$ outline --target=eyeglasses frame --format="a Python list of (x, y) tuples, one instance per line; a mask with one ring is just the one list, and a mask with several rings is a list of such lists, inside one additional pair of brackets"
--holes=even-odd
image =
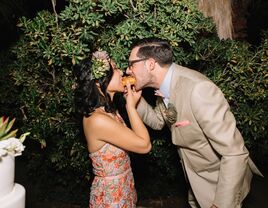
[(129, 60), (128, 63), (128, 68), (132, 68), (133, 66), (133, 64), (138, 63), (138, 62), (147, 60), (149, 58), (141, 58), (143, 59)]

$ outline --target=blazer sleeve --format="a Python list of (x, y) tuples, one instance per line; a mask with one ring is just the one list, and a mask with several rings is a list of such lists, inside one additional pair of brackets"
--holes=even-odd
[(157, 130), (161, 130), (165, 125), (165, 123), (164, 119), (161, 114), (160, 111), (159, 107), (157, 106), (154, 108), (146, 102), (146, 100), (142, 97), (140, 100), (138, 105), (137, 108), (138, 113), (141, 117), (144, 123), (153, 129)]
[(205, 81), (196, 85), (192, 92), (191, 98), (191, 102), (193, 113), (201, 128), (208, 139), (211, 145), (221, 158), (219, 174), (214, 203), (217, 207), (235, 207), (236, 201), (236, 197), (239, 193), (242, 187), (243, 181), (246, 171), (249, 155), (247, 149), (245, 148), (244, 141), (239, 131), (236, 127), (236, 121), (232, 113), (231, 113), (229, 105), (222, 92), (215, 84), (209, 81)]

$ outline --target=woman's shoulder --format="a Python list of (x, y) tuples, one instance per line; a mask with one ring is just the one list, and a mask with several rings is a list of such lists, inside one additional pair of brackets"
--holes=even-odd
[(84, 117), (83, 120), (83, 125), (90, 126), (96, 126), (94, 127), (100, 126), (104, 126), (102, 125), (108, 122), (114, 122), (114, 121), (113, 117), (106, 112), (104, 111), (105, 112), (100, 111), (96, 111), (94, 112), (88, 117)]
[(100, 140), (99, 138), (103, 138), (103, 133), (107, 132), (107, 120), (110, 119), (105, 113), (99, 112), (94, 112), (88, 117), (84, 117), (83, 120), (83, 126), (85, 137), (87, 141), (88, 145), (88, 151), (90, 152), (94, 152), (100, 149), (105, 143), (105, 142)]

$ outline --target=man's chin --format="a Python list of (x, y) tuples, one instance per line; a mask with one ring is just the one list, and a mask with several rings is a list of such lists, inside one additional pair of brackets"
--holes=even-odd
[(139, 85), (135, 84), (134, 87), (135, 85), (135, 90), (138, 91), (142, 90), (142, 89)]

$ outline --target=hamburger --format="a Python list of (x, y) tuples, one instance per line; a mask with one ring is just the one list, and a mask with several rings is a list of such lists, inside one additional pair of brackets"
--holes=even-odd
[(129, 82), (130, 85), (134, 85), (136, 83), (136, 79), (134, 77), (130, 76), (124, 76), (126, 77), (122, 77), (122, 82), (125, 87)]

